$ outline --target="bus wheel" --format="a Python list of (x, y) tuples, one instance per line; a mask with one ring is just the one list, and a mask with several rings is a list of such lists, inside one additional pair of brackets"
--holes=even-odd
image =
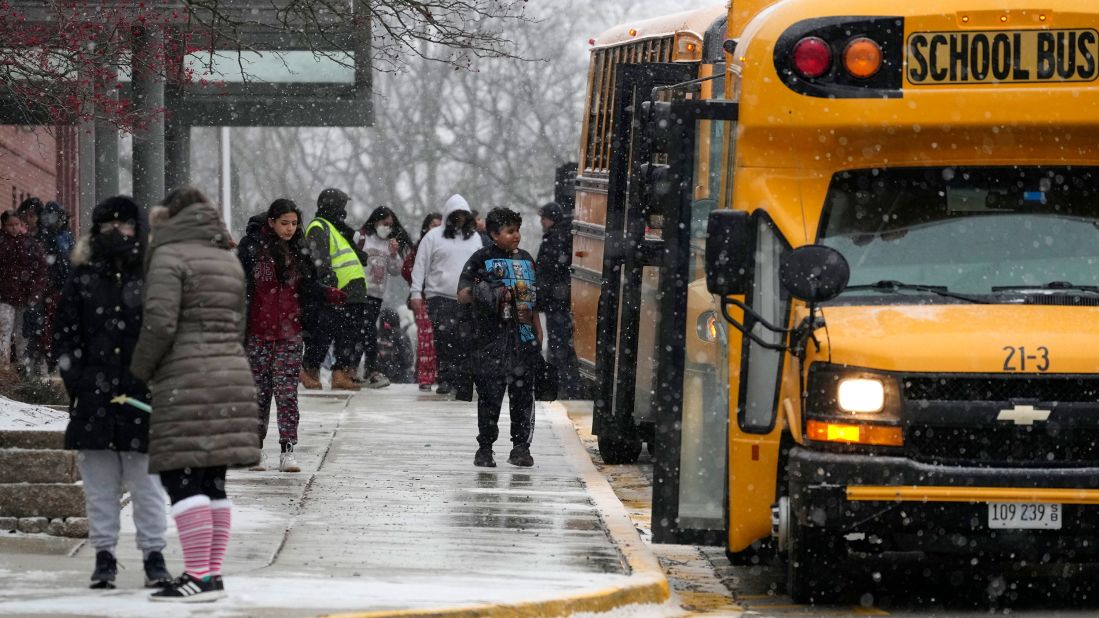
[(789, 546), (787, 556), (787, 592), (794, 602), (802, 604), (819, 604), (841, 595), (846, 586), (842, 564), (839, 554), (847, 550), (842, 543), (830, 543), (831, 540), (838, 540), (834, 536), (805, 527), (798, 522), (797, 517), (790, 517)]
[(600, 454), (605, 464), (611, 465), (630, 464), (636, 463), (640, 455), (643, 444), (641, 439), (637, 437), (619, 438), (613, 438), (598, 436), (598, 445)]

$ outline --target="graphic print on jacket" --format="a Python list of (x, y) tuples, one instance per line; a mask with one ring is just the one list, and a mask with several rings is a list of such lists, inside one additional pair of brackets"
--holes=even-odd
[[(485, 272), (492, 274), (495, 279), (504, 285), (511, 291), (513, 302), (516, 310), (521, 307), (533, 311), (535, 304), (535, 272), (533, 262), (523, 259), (487, 259), (484, 264)], [(519, 334), (521, 342), (528, 343), (535, 341), (536, 337), (533, 325), (529, 324), (519, 324)]]

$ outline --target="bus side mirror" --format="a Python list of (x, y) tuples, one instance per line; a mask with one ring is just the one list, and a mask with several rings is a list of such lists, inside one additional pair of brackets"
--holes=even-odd
[(836, 250), (822, 245), (806, 245), (790, 251), (782, 257), (780, 265), (780, 283), (790, 295), (811, 305), (822, 303), (833, 299), (843, 292), (848, 283), (850, 275), (849, 264), (842, 254)]
[(705, 268), (708, 292), (719, 296), (740, 295), (745, 294), (748, 288), (755, 243), (754, 229), (749, 214), (743, 211), (725, 210), (718, 210), (710, 213), (707, 226), (706, 253)]

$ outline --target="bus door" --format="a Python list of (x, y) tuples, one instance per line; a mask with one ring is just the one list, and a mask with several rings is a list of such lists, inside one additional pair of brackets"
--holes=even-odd
[(596, 357), (597, 389), (594, 394), (593, 432), (598, 438), (601, 456), (607, 464), (632, 463), (638, 459), (644, 436), (651, 442), (656, 336), (661, 324), (658, 296), (661, 252), (660, 219), (646, 216), (642, 202), (644, 194), (641, 165), (652, 158), (652, 147), (638, 128), (637, 116), (643, 102), (649, 100), (655, 88), (691, 80), (697, 75), (698, 65), (693, 63), (620, 64), (616, 70), (613, 113), (612, 152), (609, 170), (604, 258), (597, 327)]
[[(668, 126), (668, 133), (658, 141), (666, 142), (667, 158), (662, 166), (657, 160), (652, 165), (662, 173), (652, 187), (650, 208), (663, 214), (660, 302), (661, 327), (653, 352), (660, 374), (655, 386), (655, 445), (652, 520), (654, 542), (723, 545), (726, 540), (730, 377), (728, 359), (730, 343), (718, 299), (707, 292), (705, 272), (705, 247), (708, 216), (714, 209), (731, 203), (737, 104), (729, 101), (705, 99), (656, 103), (647, 121), (654, 132)], [(739, 350), (739, 337), (733, 337), (732, 345)]]

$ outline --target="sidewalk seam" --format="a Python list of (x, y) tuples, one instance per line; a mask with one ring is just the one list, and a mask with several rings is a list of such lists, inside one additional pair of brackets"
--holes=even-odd
[(622, 585), (584, 591), (558, 598), (527, 602), (424, 609), (328, 613), (327, 618), (461, 618), (526, 616), (544, 618), (570, 615), (576, 613), (603, 613), (623, 606), (639, 604), (664, 604), (670, 597), (670, 586), (655, 556), (641, 538), (628, 514), (606, 479), (595, 466), (562, 405), (556, 402), (541, 405), (586, 489), (606, 532), (626, 564), (630, 581)]
[(323, 467), (344, 419), (352, 397), (347, 397), (344, 402), (344, 406), (337, 418), (335, 427), (317, 466), (308, 479), (302, 490), (301, 496), (275, 550), (272, 554), (270, 560), (264, 565), (251, 570), (246, 573), (255, 573), (274, 565), (285, 546), (295, 523), (303, 510), (310, 491), (319, 472)]

